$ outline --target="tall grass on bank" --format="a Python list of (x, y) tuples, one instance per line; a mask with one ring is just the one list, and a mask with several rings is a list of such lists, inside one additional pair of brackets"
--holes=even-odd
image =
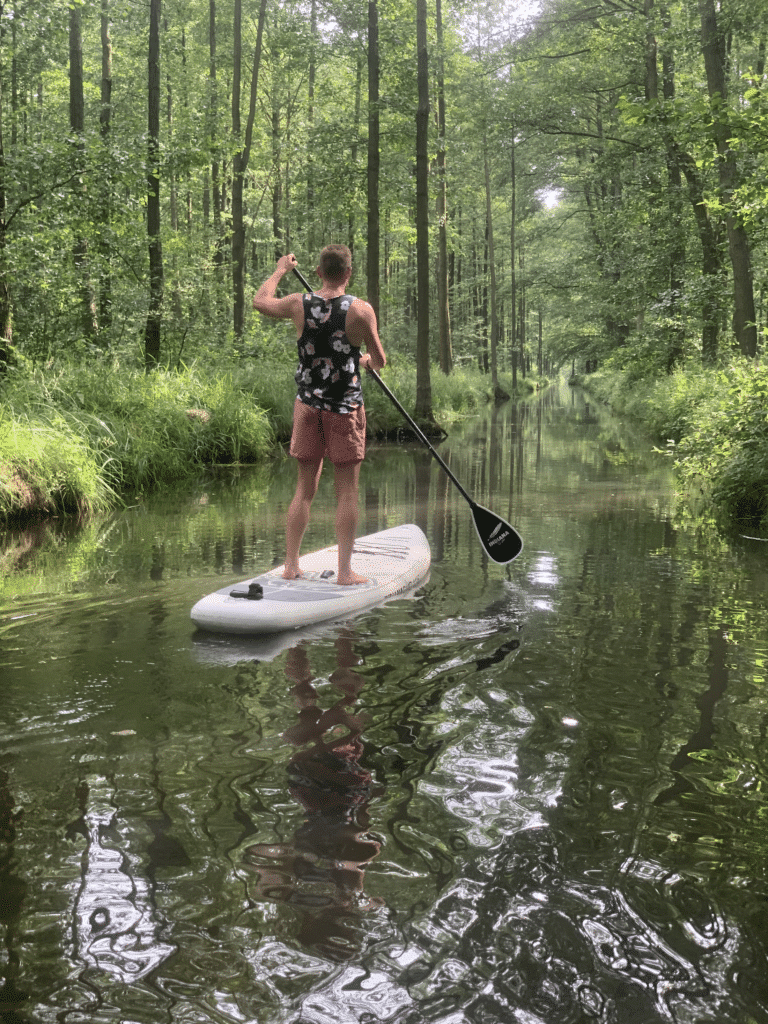
[(55, 512), (97, 510), (117, 501), (117, 495), (134, 496), (163, 483), (181, 479), (211, 463), (256, 461), (268, 454), (274, 439), (266, 413), (258, 407), (248, 380), (228, 371), (220, 374), (189, 368), (179, 372), (156, 371), (150, 374), (103, 360), (86, 366), (66, 364), (26, 373), (16, 372), (6, 383), (0, 398), (0, 516), (6, 518), (36, 510)]
[[(432, 407), (435, 418), (441, 426), (445, 427), (488, 406), (493, 399), (493, 389), (490, 377), (476, 369), (456, 368), (448, 377), (434, 365), (431, 372)], [(369, 429), (373, 436), (391, 436), (404, 426), (403, 417), (373, 379), (364, 379), (366, 413)], [(417, 380), (414, 366), (399, 357), (386, 366), (381, 377), (407, 411), (413, 416), (416, 405)], [(500, 384), (508, 393), (513, 394), (511, 375), (500, 375)], [(530, 378), (519, 382), (518, 388), (528, 393), (534, 390), (535, 382)]]
[(63, 417), (53, 415), (48, 423), (27, 415), (11, 416), (7, 410), (0, 409), (0, 518), (38, 512), (80, 513), (88, 510), (105, 511), (117, 501), (117, 496), (106, 480), (98, 461), (87, 440), (76, 433)]
[[(85, 364), (64, 362), (36, 370), (13, 369), (0, 388), (0, 520), (36, 512), (60, 513), (103, 509), (200, 471), (207, 464), (258, 462), (290, 435), (295, 394), (293, 353), (286, 350), (263, 358), (205, 367), (194, 365), (176, 371), (158, 370), (146, 375), (142, 368), (105, 358)], [(443, 426), (486, 406), (493, 396), (488, 376), (476, 370), (458, 369), (448, 378), (434, 367), (431, 375), (433, 412)], [(371, 378), (364, 383), (369, 431), (374, 437), (391, 435), (404, 425), (402, 416)], [(399, 356), (385, 368), (384, 378), (401, 403), (413, 414), (416, 403), (416, 374), (412, 363)], [(510, 392), (512, 382), (501, 381)]]
[(706, 370), (699, 365), (686, 366), (667, 376), (631, 383), (621, 373), (602, 371), (588, 379), (587, 387), (619, 412), (642, 421), (672, 457), (685, 496), (694, 510), (710, 507), (720, 525), (727, 529), (768, 528), (768, 366), (745, 360), (735, 360), (726, 367)]
[[(267, 414), (279, 440), (287, 440), (290, 436), (296, 389), (293, 376), (296, 362), (291, 351), (278, 358), (255, 361), (252, 371), (254, 400)], [(433, 366), (431, 374), (432, 405), (435, 417), (443, 427), (486, 406), (494, 396), (489, 376), (475, 369), (457, 368), (449, 377)], [(373, 437), (393, 436), (404, 425), (403, 417), (373, 379), (366, 375), (363, 381), (368, 432)], [(382, 379), (412, 416), (416, 406), (416, 374), (413, 362), (397, 355), (390, 361), (382, 372)], [(499, 380), (507, 392), (512, 393), (512, 375), (502, 375)], [(527, 392), (533, 391), (536, 382), (529, 378), (519, 384)]]

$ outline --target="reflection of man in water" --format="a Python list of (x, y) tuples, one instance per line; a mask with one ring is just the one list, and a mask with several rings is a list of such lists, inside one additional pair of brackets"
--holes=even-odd
[(364, 683), (352, 666), (357, 663), (347, 638), (337, 640), (338, 668), (329, 678), (343, 696), (327, 711), (319, 708), (307, 654), (301, 645), (288, 652), (285, 672), (295, 683), (293, 691), (299, 706), (298, 722), (286, 731), (285, 738), (301, 749), (292, 756), (288, 769), (290, 793), (306, 811), (305, 821), (296, 832), (292, 844), (256, 844), (246, 849), (244, 866), (258, 875), (255, 896), (294, 907), (300, 914), (298, 942), (333, 960), (348, 960), (358, 952), (363, 940), (361, 915), (383, 903), (380, 899), (367, 897), (364, 892), (364, 869), (380, 850), (381, 842), (367, 832), (369, 821), (367, 806), (373, 794), (372, 774), (358, 763), (364, 750), (360, 735), (364, 721), (350, 711)]

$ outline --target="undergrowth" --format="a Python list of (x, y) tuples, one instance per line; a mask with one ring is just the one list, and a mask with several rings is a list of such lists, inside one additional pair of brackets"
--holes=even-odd
[(585, 385), (618, 412), (640, 420), (673, 459), (682, 491), (693, 507), (710, 506), (721, 526), (727, 529), (768, 528), (768, 367), (748, 360), (734, 360), (725, 367), (706, 369), (697, 364), (682, 367), (671, 374), (639, 382), (614, 371), (605, 370), (591, 376)]
[(6, 518), (38, 509), (48, 511), (97, 510), (116, 502), (119, 495), (136, 496), (164, 483), (181, 479), (211, 463), (256, 461), (268, 454), (274, 438), (266, 413), (258, 406), (247, 379), (238, 379), (233, 372), (205, 373), (193, 367), (174, 372), (159, 370), (150, 374), (109, 360), (88, 365), (63, 364), (10, 377), (0, 397), (0, 516)]
[[(292, 351), (254, 359), (228, 361), (217, 367), (193, 365), (146, 374), (141, 367), (106, 358), (86, 363), (66, 362), (14, 371), (5, 381), (0, 392), (0, 520), (38, 512), (98, 511), (188, 476), (211, 464), (257, 462), (290, 436), (295, 390)], [(449, 378), (434, 368), (431, 375), (432, 404), (436, 419), (444, 426), (485, 406), (492, 396), (489, 378), (475, 370), (458, 369)], [(370, 377), (364, 382), (369, 433), (375, 436), (389, 435), (404, 425), (403, 417)], [(383, 372), (384, 379), (403, 406), (413, 414), (416, 403), (416, 377), (413, 365), (399, 356)]]

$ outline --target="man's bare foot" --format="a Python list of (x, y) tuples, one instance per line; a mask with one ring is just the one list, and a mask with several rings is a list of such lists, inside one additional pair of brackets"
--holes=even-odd
[(349, 585), (363, 584), (369, 582), (368, 578), (363, 577), (355, 573), (350, 570), (348, 573), (340, 574), (339, 575), (336, 581), (338, 585), (346, 586)]
[(286, 564), (282, 574), (282, 578), (289, 580), (301, 578), (302, 574), (300, 569), (298, 566), (294, 567)]

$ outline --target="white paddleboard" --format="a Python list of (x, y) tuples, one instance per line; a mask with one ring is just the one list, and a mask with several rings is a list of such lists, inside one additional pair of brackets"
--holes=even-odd
[(304, 555), (300, 559), (301, 577), (294, 580), (282, 579), (282, 565), (254, 578), (230, 585), (205, 596), (192, 607), (191, 618), (200, 629), (214, 632), (237, 634), (268, 634), (298, 629), (310, 625), (351, 616), (413, 589), (428, 574), (431, 556), (427, 538), (418, 526), (407, 524), (358, 538), (355, 543), (352, 559), (352, 571), (369, 579), (367, 583), (341, 587), (336, 582), (338, 553), (335, 545)]

